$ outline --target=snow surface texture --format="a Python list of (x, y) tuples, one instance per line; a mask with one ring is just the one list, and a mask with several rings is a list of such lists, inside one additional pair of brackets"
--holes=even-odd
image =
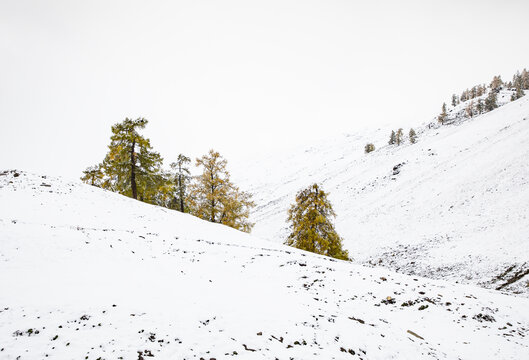
[(265, 241), (220, 225), (205, 222), (188, 215), (149, 205), (83, 184), (20, 172), (0, 172), (0, 359), (220, 359), (229, 358), (254, 359), (522, 359), (529, 353), (529, 299), (507, 295), (477, 287), (407, 276), (379, 268), (369, 268), (304, 252), (275, 243)]
[[(406, 143), (400, 146), (387, 145), (391, 128), (338, 137), (297, 152), (266, 158), (233, 172), (235, 181), (253, 194), (257, 206), (252, 215), (255, 235), (277, 242), (283, 242), (288, 235), (287, 211), (299, 190), (315, 182), (321, 183), (327, 192), (337, 214), (336, 229), (344, 239), (344, 245), (356, 262), (392, 268), (400, 272), (460, 282), (529, 295), (529, 95), (509, 104), (510, 91), (501, 91), (498, 102), (505, 105), (489, 113), (464, 121), (449, 120), (454, 124), (439, 127), (436, 123), (417, 128), (418, 141), (415, 145), (407, 142), (408, 129), (404, 129)], [(364, 155), (365, 143), (374, 143), (377, 151)], [(461, 103), (448, 117), (463, 111), (467, 104)]]

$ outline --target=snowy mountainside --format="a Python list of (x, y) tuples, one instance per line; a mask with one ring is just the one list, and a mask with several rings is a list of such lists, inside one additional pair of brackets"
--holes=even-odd
[[(503, 106), (488, 113), (452, 125), (415, 128), (419, 137), (417, 144), (387, 145), (391, 129), (382, 129), (334, 138), (280, 158), (270, 157), (247, 165), (233, 173), (237, 181), (252, 192), (257, 206), (252, 215), (256, 225), (252, 233), (275, 242), (283, 242), (288, 235), (287, 210), (294, 201), (296, 192), (314, 182), (319, 182), (329, 194), (337, 215), (336, 226), (355, 262), (385, 266), (401, 272), (501, 289), (510, 292), (529, 294), (529, 162), (529, 96), (505, 104), (508, 92), (499, 96), (499, 101)], [(369, 142), (375, 144), (376, 151), (364, 155), (364, 145)]]
[(529, 351), (529, 299), (507, 295), (471, 286), (407, 276), (379, 268), (369, 268), (308, 253), (259, 239), (223, 226), (202, 221), (191, 216), (149, 205), (83, 184), (17, 171), (0, 171), (0, 330), (0, 359), (228, 359), (428, 359), (520, 359)]

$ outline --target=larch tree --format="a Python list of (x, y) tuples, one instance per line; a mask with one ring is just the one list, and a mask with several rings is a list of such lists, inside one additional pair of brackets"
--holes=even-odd
[(468, 104), (465, 109), (465, 113), (468, 118), (472, 118), (474, 114), (474, 102), (472, 99)]
[(156, 191), (154, 188), (162, 185), (163, 179), (160, 172), (163, 159), (157, 152), (153, 151), (148, 139), (139, 134), (138, 130), (145, 128), (148, 121), (142, 117), (135, 120), (127, 118), (122, 122), (112, 126), (112, 134), (108, 152), (103, 163), (104, 174), (109, 178), (110, 187), (115, 191), (138, 200), (138, 194), (140, 194), (140, 200), (149, 202), (153, 198)]
[(202, 174), (195, 177), (195, 181), (189, 186), (189, 205), (192, 214), (201, 218), (212, 222), (224, 224), (242, 231), (250, 232), (253, 224), (249, 222), (249, 211), (255, 205), (251, 200), (251, 194), (239, 190), (230, 180), (230, 175), (226, 168), (228, 162), (217, 152), (210, 150), (208, 154), (196, 159), (196, 166), (202, 168)]
[(399, 147), (403, 140), (403, 129), (401, 128), (399, 128), (396, 134), (395, 140), (396, 138), (396, 143)]
[(484, 104), (482, 99), (480, 99), (482, 98), (478, 99), (476, 106), (476, 111), (478, 115), (482, 113), (483, 113), (484, 109)]
[(501, 76), (497, 75), (499, 76), (494, 76), (493, 79), (490, 84), (490, 88), (495, 92), (499, 92), (503, 84), (503, 82), (501, 78)]
[(485, 102), (484, 106), (486, 111), (491, 111), (498, 107), (497, 102), (497, 95), (495, 91), (491, 90), (487, 96), (485, 100)]
[(458, 99), (456, 95), (454, 93), (452, 96), (452, 107), (455, 107), (458, 103)]
[(394, 130), (392, 130), (390, 135), (390, 139), (388, 143), (390, 145), (392, 145), (396, 143), (396, 135)]
[(524, 68), (521, 73), (520, 78), (521, 76), (521, 84), (522, 90), (529, 90), (529, 72)]
[(524, 96), (525, 94), (521, 86), (519, 85), (517, 85), (515, 89), (515, 94), (514, 92), (511, 96), (511, 101), (514, 101)]
[(446, 120), (447, 116), (447, 112), (446, 103), (443, 103), (442, 107), (442, 111), (440, 115), (438, 117), (438, 121), (440, 124), (444, 124)]
[(94, 186), (99, 187), (103, 187), (104, 178), (104, 174), (102, 170), (102, 166), (103, 165), (99, 164), (97, 165), (88, 167), (87, 169), (83, 171), (84, 176), (80, 179), (85, 183)]
[(417, 135), (414, 129), (412, 127), (409, 132), (409, 139), (410, 143), (414, 144), (415, 142), (416, 144), (417, 139)]
[(191, 178), (190, 171), (188, 165), (191, 161), (191, 159), (183, 154), (179, 154), (176, 162), (171, 163), (170, 165), (174, 172), (173, 179), (175, 186), (175, 194), (173, 208), (177, 209), (181, 212), (187, 212), (186, 198), (187, 200), (187, 190), (188, 184)]
[(349, 254), (342, 246), (342, 239), (337, 233), (331, 220), (336, 215), (326, 194), (317, 183), (297, 192), (295, 202), (288, 211), (288, 215), (287, 222), (290, 222), (290, 228), (291, 232), (286, 241), (285, 244), (296, 248), (339, 259), (349, 260)]

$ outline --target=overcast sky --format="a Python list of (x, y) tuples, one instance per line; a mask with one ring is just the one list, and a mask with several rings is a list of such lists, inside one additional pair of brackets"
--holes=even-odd
[(145, 133), (169, 164), (180, 152), (195, 157), (214, 147), (230, 160), (287, 147), (343, 132), (352, 133), (363, 127), (405, 126), (432, 119), (452, 93), (490, 80), (495, 73), (509, 79), (515, 71), (529, 66), (529, 0), (389, 1), (192, 0), (186, 1), (43, 1), (1, 0), (0, 8), (0, 168), (17, 168), (77, 178), (83, 169), (102, 160), (109, 142), (111, 125), (128, 117), (146, 117), (150, 122)]

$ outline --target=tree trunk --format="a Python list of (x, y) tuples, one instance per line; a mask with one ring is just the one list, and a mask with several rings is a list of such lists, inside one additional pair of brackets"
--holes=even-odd
[(213, 173), (211, 173), (211, 183), (212, 181), (211, 188), (211, 192), (212, 196), (211, 203), (211, 222), (215, 222), (215, 197), (214, 199), (215, 191), (215, 187), (213, 183), (214, 179)]
[(135, 164), (135, 157), (134, 153), (135, 145), (135, 140), (133, 140), (131, 148), (130, 157), (131, 155), (131, 177), (130, 177), (132, 193), (132, 197), (137, 200), (137, 187), (136, 183)]
[(179, 189), (180, 211), (183, 213), (185, 209), (184, 206), (184, 195), (182, 179), (182, 171), (180, 165), (179, 168), (178, 187)]

